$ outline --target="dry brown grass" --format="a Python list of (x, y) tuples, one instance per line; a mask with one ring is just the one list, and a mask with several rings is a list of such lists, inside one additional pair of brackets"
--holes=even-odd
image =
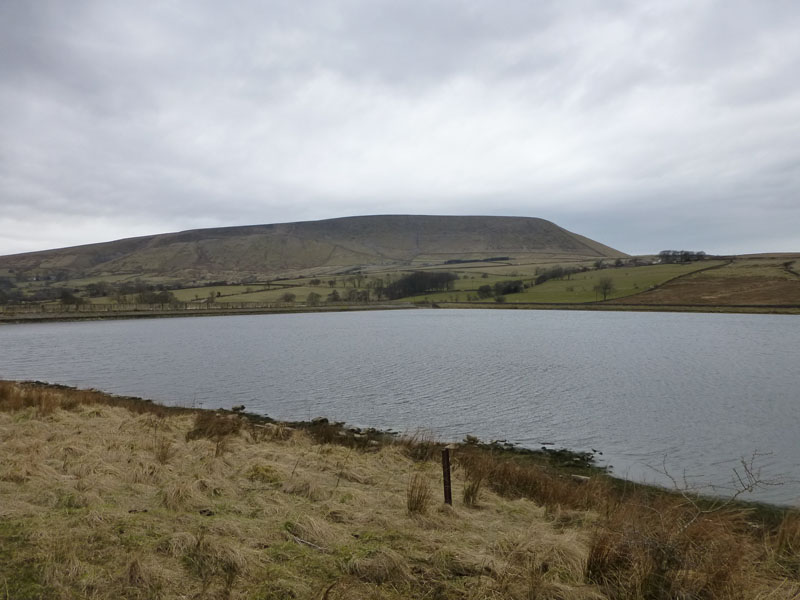
[(155, 459), (161, 464), (167, 464), (175, 455), (177, 451), (172, 440), (164, 437), (160, 437), (155, 440), (153, 450)]
[(400, 438), (397, 442), (404, 451), (406, 455), (416, 461), (428, 461), (438, 459), (444, 446), (441, 442), (438, 442), (433, 434), (424, 430), (419, 430), (411, 434)]
[(364, 556), (358, 557), (351, 557), (343, 566), (343, 570), (347, 573), (355, 576), (367, 583), (380, 584), (390, 583), (394, 586), (401, 586), (410, 582), (413, 578), (411, 570), (405, 557), (390, 548), (380, 547)]
[[(97, 394), (0, 383), (0, 592), (9, 598), (90, 598), (373, 599), (429, 598), (475, 600), (701, 598), (705, 600), (751, 598), (789, 600), (799, 593), (800, 516), (789, 512), (779, 528), (756, 529), (742, 512), (702, 514), (679, 498), (615, 495), (601, 477), (584, 482), (535, 465), (470, 448), (455, 449), (454, 497), (473, 481), (481, 481), (479, 510), (441, 504), (432, 491), (441, 489), (441, 469), (423, 458), (440, 458), (432, 442), (415, 454), (406, 443), (356, 447), (336, 433), (327, 441), (302, 428), (250, 427), (228, 416), (209, 413), (202, 420), (190, 411), (163, 412), (129, 401), (126, 407)], [(217, 453), (218, 440), (225, 439), (228, 451)]]
[(409, 478), (406, 494), (406, 503), (409, 514), (423, 514), (427, 511), (431, 498), (431, 491), (428, 478), (425, 474), (418, 472), (414, 472)]
[(219, 457), (229, 450), (230, 436), (240, 433), (244, 423), (243, 419), (236, 415), (227, 415), (209, 411), (205, 411), (195, 414), (194, 427), (186, 435), (186, 440), (190, 441), (205, 438), (214, 441), (214, 456)]
[(800, 579), (800, 512), (787, 512), (771, 541), (771, 547), (774, 553), (774, 557), (780, 572), (791, 578)]
[(763, 546), (757, 536), (752, 535), (751, 526), (743, 512), (730, 510), (702, 513), (692, 505), (668, 499), (657, 502), (633, 498), (618, 506), (614, 512), (598, 524), (591, 541), (586, 573), (589, 579), (598, 584), (612, 596), (620, 598), (684, 598), (731, 599), (752, 597), (752, 583), (757, 577), (758, 565), (764, 559)]

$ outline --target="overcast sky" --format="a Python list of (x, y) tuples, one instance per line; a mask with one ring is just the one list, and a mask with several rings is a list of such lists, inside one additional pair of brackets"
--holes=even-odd
[(0, 255), (200, 227), (285, 222), (367, 214), (514, 215), (540, 217), (631, 254), (676, 248), (722, 253), (800, 250), (800, 4), (795, 0), (593, 0), (494, 0), (168, 1), (0, 0)]

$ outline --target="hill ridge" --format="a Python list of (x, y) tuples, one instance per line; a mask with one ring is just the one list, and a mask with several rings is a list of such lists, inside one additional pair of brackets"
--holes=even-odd
[(130, 274), (192, 277), (201, 275), (225, 277), (235, 274), (271, 274), (361, 266), (413, 264), (455, 258), (472, 258), (505, 255), (517, 258), (551, 255), (574, 259), (612, 258), (627, 256), (620, 251), (562, 228), (547, 220), (533, 217), (487, 216), (405, 215), (353, 216), (310, 221), (234, 226), (178, 231), (20, 254), (0, 256), (0, 268), (28, 271), (43, 276), (64, 275), (72, 279), (78, 273), (88, 276)]

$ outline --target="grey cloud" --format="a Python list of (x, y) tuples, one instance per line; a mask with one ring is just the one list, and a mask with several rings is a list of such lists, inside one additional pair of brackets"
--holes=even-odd
[[(800, 10), (792, 1), (565, 2), (369, 1), (216, 3), (212, 2), (137, 3), (83, 0), (69, 3), (9, 1), (0, 7), (0, 254), (32, 245), (4, 232), (27, 222), (53, 222), (39, 241), (60, 246), (57, 223), (71, 223), (62, 240), (99, 241), (116, 232), (297, 220), (370, 213), (515, 214), (544, 217), (626, 251), (654, 251), (707, 234), (707, 249), (769, 250), (769, 238), (798, 247), (798, 80), (794, 75), (800, 56), (796, 34)], [(691, 224), (674, 216), (692, 212)]]

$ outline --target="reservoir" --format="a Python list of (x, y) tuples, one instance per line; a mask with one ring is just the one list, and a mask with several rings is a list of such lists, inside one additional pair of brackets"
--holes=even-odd
[(0, 378), (39, 380), (150, 398), (161, 403), (210, 408), (245, 405), (248, 410), (284, 420), (306, 420), (320, 415), (351, 424), (412, 433), (423, 430), (443, 440), (458, 440), (472, 434), (485, 441), (504, 440), (525, 446), (598, 451), (597, 459), (619, 477), (671, 485), (667, 473), (682, 484), (725, 495), (743, 459), (753, 458), (762, 479), (782, 482), (744, 497), (791, 505), (800, 502), (800, 318), (789, 315), (756, 315), (504, 310), (431, 310), (322, 313), (0, 325)]

